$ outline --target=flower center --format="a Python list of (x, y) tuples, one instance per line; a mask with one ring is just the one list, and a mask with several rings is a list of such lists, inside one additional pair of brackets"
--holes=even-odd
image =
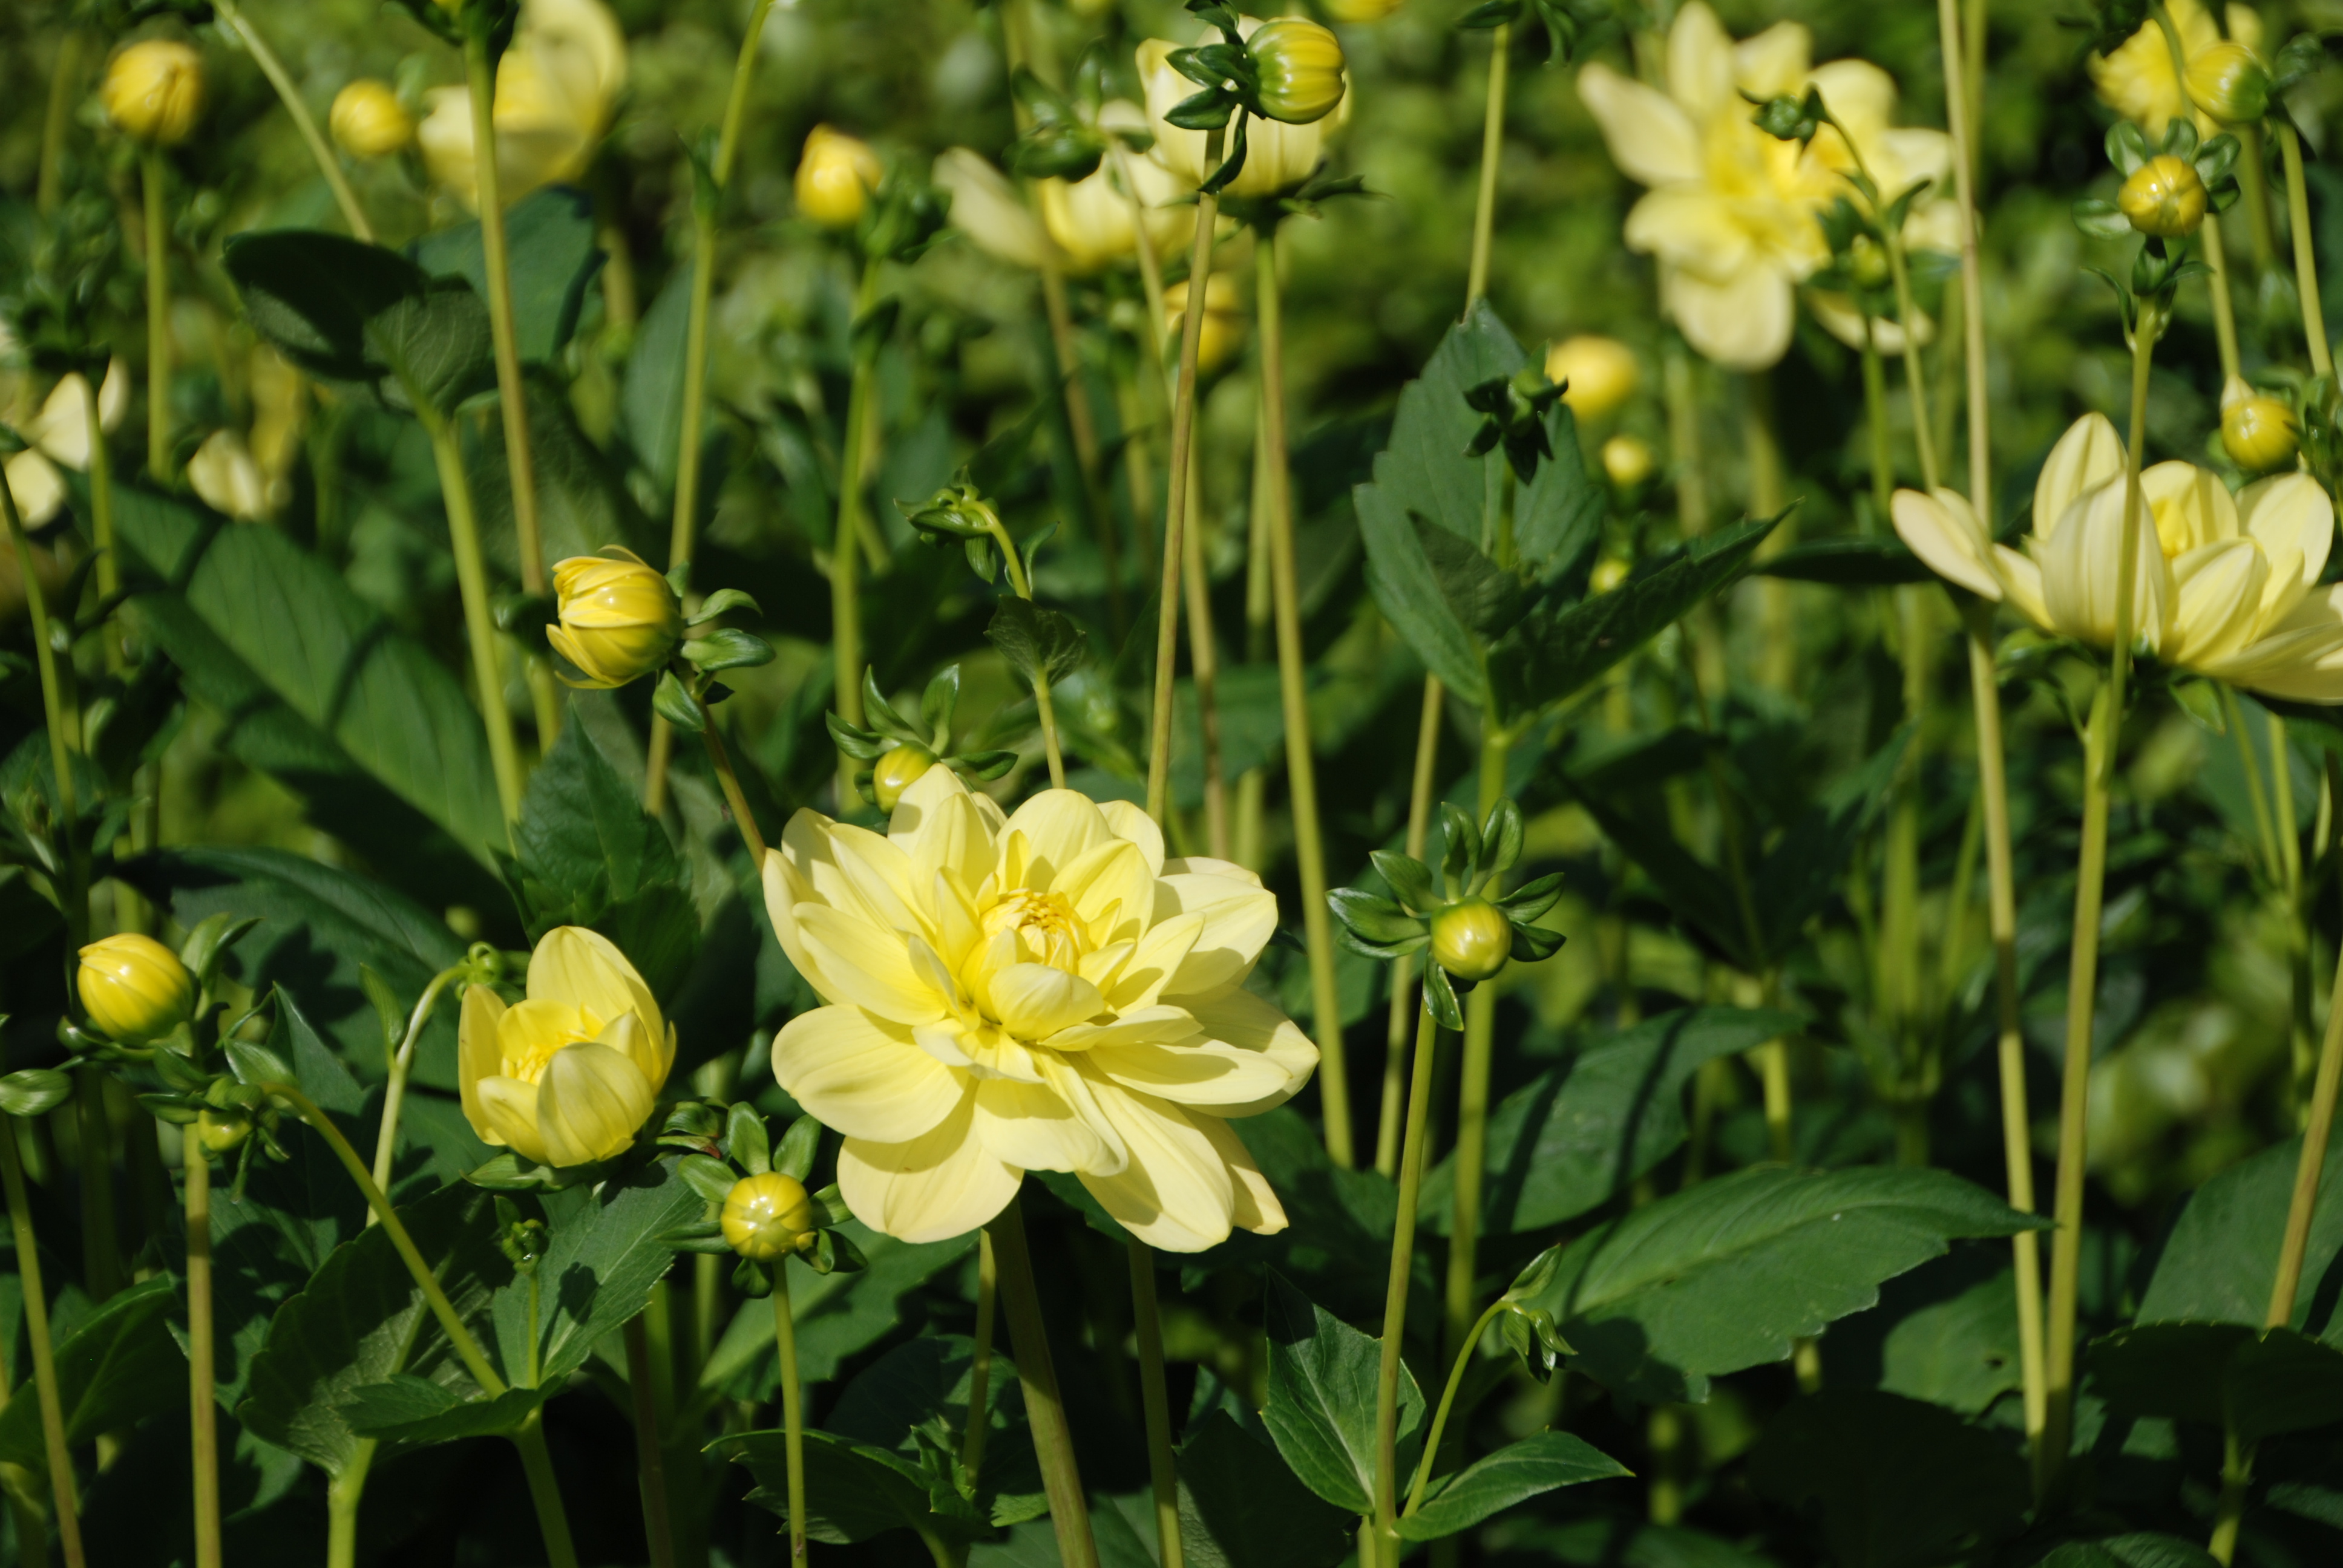
[(555, 1004), (525, 1002), (508, 1012), (498, 1040), (503, 1075), (533, 1086), (539, 1081), (556, 1054), (574, 1045), (594, 1042), (600, 1035), (605, 1021), (584, 1008), (562, 1008)]
[(1021, 890), (1007, 894), (984, 913), (981, 919), (982, 933), (988, 940), (1004, 930), (1015, 931), (1021, 961), (1039, 963), (1070, 972), (1077, 972), (1084, 944), (1078, 918), (1062, 895)]

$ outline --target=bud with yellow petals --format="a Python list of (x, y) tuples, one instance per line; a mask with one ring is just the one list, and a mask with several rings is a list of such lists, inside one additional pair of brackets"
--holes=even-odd
[(892, 813), (904, 792), (939, 760), (933, 752), (921, 745), (903, 744), (888, 750), (874, 765), (871, 782), (875, 801), (882, 812)]
[(334, 140), (347, 155), (368, 161), (395, 155), (414, 143), (417, 125), (389, 85), (377, 78), (360, 78), (347, 85), (337, 95), (330, 109), (329, 126)]
[(2233, 461), (2249, 473), (2263, 474), (2292, 465), (2299, 447), (2300, 423), (2294, 410), (2280, 399), (2254, 389), (2237, 377), (2227, 381), (2223, 393), (2220, 434), (2223, 448)]
[(2271, 86), (2268, 72), (2254, 51), (2240, 42), (2223, 40), (2191, 55), (2184, 79), (2187, 95), (2195, 105), (2217, 122), (2231, 126), (2258, 123), (2268, 112)]
[(812, 1200), (801, 1181), (787, 1174), (769, 1171), (746, 1177), (733, 1186), (722, 1203), (719, 1220), (723, 1238), (738, 1255), (753, 1261), (769, 1263), (806, 1250), (818, 1239)]
[(1453, 902), (1433, 916), (1431, 926), (1433, 955), (1440, 966), (1456, 979), (1475, 983), (1494, 978), (1510, 961), (1513, 930), (1505, 912), (1483, 898), (1471, 897)]
[(1606, 475), (1614, 487), (1623, 491), (1632, 491), (1649, 479), (1656, 467), (1655, 457), (1648, 444), (1634, 435), (1619, 434), (1607, 439), (1601, 449), (1601, 460)]
[(153, 146), (175, 146), (188, 136), (204, 106), (205, 87), (201, 59), (195, 48), (174, 41), (152, 39), (133, 44), (116, 55), (102, 84), (101, 97), (108, 120), (134, 140)]
[(196, 1000), (196, 981), (178, 956), (155, 939), (134, 933), (120, 933), (81, 948), (76, 986), (89, 1020), (112, 1040), (127, 1045), (149, 1045), (167, 1036), (190, 1016)]
[(854, 226), (868, 208), (870, 196), (883, 177), (883, 166), (869, 145), (823, 125), (817, 125), (807, 137), (794, 185), (797, 206), (801, 215), (824, 226), (840, 229)]
[(1636, 390), (1640, 370), (1631, 349), (1614, 338), (1594, 335), (1577, 335), (1550, 347), (1544, 366), (1547, 380), (1563, 387), (1562, 400), (1581, 418), (1595, 418), (1618, 407)]
[(1263, 23), (1246, 40), (1246, 47), (1258, 74), (1258, 101), (1265, 116), (1289, 125), (1309, 124), (1325, 117), (1340, 105), (1345, 90), (1345, 63), (1340, 42), (1329, 28), (1306, 17), (1282, 16)]
[(2197, 229), (2207, 209), (2208, 193), (2196, 167), (2182, 157), (2167, 153), (2150, 158), (2127, 177), (2116, 198), (2118, 208), (2136, 230), (2150, 236), (2167, 239), (2187, 237)]
[(684, 625), (681, 605), (667, 578), (629, 552), (614, 547), (600, 556), (570, 558), (556, 564), (553, 574), (560, 622), (546, 630), (551, 647), (588, 678), (568, 684), (593, 690), (619, 687), (662, 668), (678, 647)]

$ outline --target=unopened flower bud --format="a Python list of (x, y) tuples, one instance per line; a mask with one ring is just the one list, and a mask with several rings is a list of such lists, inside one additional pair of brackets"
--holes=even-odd
[(1635, 436), (1622, 434), (1614, 436), (1604, 442), (1601, 454), (1604, 468), (1612, 484), (1621, 491), (1633, 490), (1649, 478), (1655, 468), (1655, 457), (1648, 444)]
[(2259, 122), (2268, 112), (2271, 85), (2268, 71), (2252, 50), (2241, 42), (2225, 39), (2196, 54), (2190, 60), (2183, 81), (2188, 98), (2214, 120), (2231, 126)]
[(77, 989), (89, 1020), (112, 1040), (129, 1045), (148, 1045), (168, 1035), (190, 1015), (196, 996), (194, 979), (176, 953), (154, 939), (134, 932), (106, 937), (80, 949)]
[(1892, 281), (1892, 273), (1885, 249), (1868, 235), (1857, 234), (1851, 242), (1847, 253), (1847, 271), (1850, 278), (1860, 289), (1875, 290), (1885, 286)]
[(1247, 49), (1258, 71), (1260, 107), (1271, 118), (1288, 124), (1308, 124), (1322, 118), (1338, 106), (1345, 91), (1343, 55), (1339, 42), (1330, 29), (1305, 17), (1282, 16), (1264, 23), (1246, 39)]
[(2295, 412), (2280, 399), (2251, 388), (2240, 378), (2231, 377), (2223, 393), (2220, 429), (2222, 447), (2233, 461), (2250, 473), (2268, 473), (2293, 463), (2299, 445), (2300, 424)]
[(360, 78), (347, 85), (337, 95), (330, 109), (329, 125), (334, 140), (346, 153), (361, 159), (375, 159), (393, 155), (407, 147), (415, 138), (416, 124), (389, 85), (377, 78)]
[(904, 792), (938, 761), (934, 754), (924, 747), (905, 744), (895, 747), (880, 757), (873, 769), (872, 786), (877, 803), (881, 811), (891, 813)]
[(1599, 596), (1613, 591), (1627, 579), (1631, 570), (1629, 562), (1618, 557), (1605, 557), (1597, 563), (1589, 575), (1589, 594)]
[(868, 206), (870, 196), (883, 177), (883, 166), (868, 144), (818, 124), (808, 136), (795, 178), (795, 198), (801, 215), (830, 228), (850, 228), (859, 222)]
[(787, 1175), (771, 1171), (745, 1178), (734, 1185), (722, 1204), (719, 1221), (724, 1239), (739, 1255), (755, 1261), (770, 1262), (805, 1248), (815, 1236), (811, 1199), (801, 1182)]
[(232, 1152), (246, 1141), (253, 1129), (249, 1117), (241, 1111), (221, 1111), (206, 1109), (199, 1112), (196, 1127), (198, 1143), (210, 1154), (222, 1155)]
[(152, 146), (169, 146), (186, 140), (203, 107), (205, 90), (200, 55), (187, 45), (154, 38), (131, 45), (115, 56), (100, 89), (106, 116), (131, 139)]
[(551, 647), (587, 678), (571, 685), (597, 690), (622, 686), (661, 667), (674, 651), (682, 632), (682, 608), (666, 578), (630, 553), (614, 548), (603, 556), (570, 558), (556, 564), (553, 574), (560, 622), (546, 630)]
[(1548, 350), (1544, 368), (1547, 380), (1563, 387), (1562, 400), (1581, 418), (1595, 418), (1618, 407), (1637, 389), (1640, 370), (1630, 348), (1614, 338), (1594, 335), (1579, 335), (1558, 343)]
[(1471, 983), (1491, 980), (1504, 968), (1512, 953), (1512, 927), (1503, 911), (1483, 899), (1471, 898), (1451, 904), (1432, 918), (1432, 950), (1436, 962), (1453, 977)]
[(2117, 195), (2117, 206), (2137, 232), (2158, 238), (2181, 238), (2196, 232), (2205, 216), (2208, 197), (2204, 183), (2190, 162), (2167, 153), (2150, 159), (2127, 178)]

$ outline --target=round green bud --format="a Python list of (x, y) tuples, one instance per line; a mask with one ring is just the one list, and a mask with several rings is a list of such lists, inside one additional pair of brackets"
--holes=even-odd
[(1308, 124), (1322, 118), (1336, 109), (1343, 95), (1345, 62), (1341, 45), (1330, 28), (1305, 17), (1283, 16), (1263, 23), (1246, 41), (1247, 49), (1257, 69), (1261, 106), (1267, 117), (1289, 124)]
[(219, 1111), (207, 1108), (199, 1112), (196, 1125), (197, 1140), (203, 1149), (212, 1155), (223, 1155), (232, 1152), (244, 1143), (252, 1131), (251, 1120), (240, 1111)]
[(1432, 951), (1436, 961), (1454, 978), (1470, 982), (1486, 981), (1501, 972), (1510, 959), (1513, 938), (1511, 924), (1504, 912), (1485, 900), (1475, 897), (1452, 903), (1432, 919)]
[(2194, 166), (2175, 155), (2164, 154), (2150, 159), (2128, 177), (2117, 195), (2117, 206), (2137, 232), (2166, 239), (2186, 237), (2197, 231), (2207, 209), (2208, 194)]
[(2220, 422), (2221, 443), (2230, 458), (2249, 473), (2268, 473), (2293, 464), (2299, 444), (2299, 425), (2296, 414), (2282, 400), (2257, 393), (2225, 401)]
[(939, 760), (931, 751), (917, 745), (904, 744), (896, 747), (880, 756), (873, 769), (872, 786), (877, 804), (882, 811), (891, 813), (904, 792)]
[(719, 1223), (724, 1239), (739, 1255), (755, 1261), (770, 1262), (805, 1248), (815, 1235), (811, 1200), (801, 1182), (789, 1176), (770, 1171), (745, 1178), (734, 1185), (721, 1207)]
[(2271, 83), (2267, 70), (2250, 47), (2233, 40), (2225, 40), (2197, 53), (2190, 60), (2183, 81), (2187, 97), (2214, 120), (2231, 126), (2257, 123), (2265, 117), (2269, 106)]

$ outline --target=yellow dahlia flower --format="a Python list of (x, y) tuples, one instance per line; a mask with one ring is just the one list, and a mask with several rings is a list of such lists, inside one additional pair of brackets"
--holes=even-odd
[[(498, 68), (492, 115), (497, 141), (499, 195), (508, 205), (541, 186), (573, 179), (585, 171), (627, 78), (628, 58), (624, 35), (615, 15), (600, 0), (524, 0), (518, 25)], [(416, 134), (430, 175), (469, 209), (478, 206), (478, 176), (468, 90), (459, 86), (432, 90), (429, 113)]]
[(206, 505), (227, 518), (242, 520), (257, 520), (268, 512), (267, 481), (243, 437), (234, 429), (223, 428), (216, 431), (200, 445), (186, 465), (186, 476), (191, 487)]
[[(2296, 472), (2258, 481), (2233, 498), (2216, 474), (2174, 460), (2146, 468), (2133, 591), (2137, 646), (2166, 663), (2277, 698), (2343, 704), (2343, 589), (2318, 586), (2336, 530), (2332, 501), (2310, 476)], [(1899, 535), (1937, 574), (1990, 600), (2007, 600), (2042, 629), (2105, 648), (2114, 641), (2126, 478), (2123, 446), (2111, 422), (2096, 413), (2077, 421), (2054, 448), (2036, 484), (2033, 530), (2024, 553), (1993, 543), (1964, 498), (1950, 490), (1896, 492), (1892, 514)]]
[[(1308, 179), (1322, 160), (1327, 137), (1348, 122), (1354, 95), (1345, 89), (1335, 106), (1322, 117), (1301, 125), (1248, 116), (1245, 128), (1248, 148), (1245, 166), (1222, 194), (1236, 197), (1271, 196), (1298, 186)], [(1164, 39), (1148, 39), (1138, 45), (1135, 61), (1146, 100), (1146, 114), (1155, 140), (1149, 156), (1180, 181), (1183, 189), (1194, 190), (1218, 166), (1205, 163), (1208, 132), (1174, 127), (1165, 116), (1200, 88), (1170, 64), (1170, 54), (1184, 45)], [(1254, 17), (1240, 17), (1239, 33), (1248, 39), (1263, 24)], [(1223, 140), (1233, 136), (1236, 117), (1232, 115)], [(1212, 28), (1204, 41), (1218, 41), (1222, 35)]]
[[(27, 528), (36, 528), (50, 519), (64, 504), (66, 490), (59, 467), (85, 471), (90, 458), (89, 390), (86, 379), (77, 372), (62, 377), (36, 407), (31, 400), (29, 379), (0, 371), (0, 420), (17, 431), (29, 445), (5, 459), (5, 476)], [(102, 429), (110, 432), (118, 427), (128, 406), (129, 384), (123, 359), (112, 359), (98, 393), (97, 407)]]
[[(2190, 109), (2175, 69), (2168, 40), (2153, 16), (2108, 55), (2092, 55), (2087, 65), (2101, 98), (2120, 115), (2139, 124), (2151, 138), (2161, 138), (2169, 118)], [(2223, 44), (2222, 27), (2198, 0), (2170, 0), (2168, 11), (2191, 67)], [(2225, 10), (2228, 37), (2249, 50), (2259, 48), (2263, 29), (2258, 14), (2247, 5), (2230, 5)]]
[(777, 1080), (808, 1111), (845, 1135), (838, 1170), (842, 1198), (864, 1224), (910, 1241), (946, 1239), (988, 1222), (1016, 1194), (1025, 1170), (1070, 1171), (1135, 1236), (1165, 1251), (1195, 1251), (1219, 1243), (1236, 1227), (1270, 1234), (1287, 1223), (1278, 1201), (1225, 1119), (1262, 1112), (1294, 1094), (1316, 1062), (1316, 1048), (1278, 1009), (1242, 987), (1276, 922), (1276, 900), (1252, 873), (1226, 861), (1164, 859), (1161, 834), (1138, 808), (1053, 789), (1007, 815), (946, 769), (932, 768), (905, 791), (885, 837), (800, 809), (764, 863), (768, 910), (787, 956), (828, 1005), (791, 1020), (771, 1048)]
[(639, 973), (612, 942), (584, 927), (559, 927), (547, 933), (530, 955), (525, 1000), (508, 1007), (488, 985), (470, 985), (464, 993), (459, 1026), (459, 1085), (463, 1111), (481, 1140), (545, 1166), (574, 1166), (610, 1158), (626, 1150), (651, 1112), (675, 1057), (675, 1036)]

